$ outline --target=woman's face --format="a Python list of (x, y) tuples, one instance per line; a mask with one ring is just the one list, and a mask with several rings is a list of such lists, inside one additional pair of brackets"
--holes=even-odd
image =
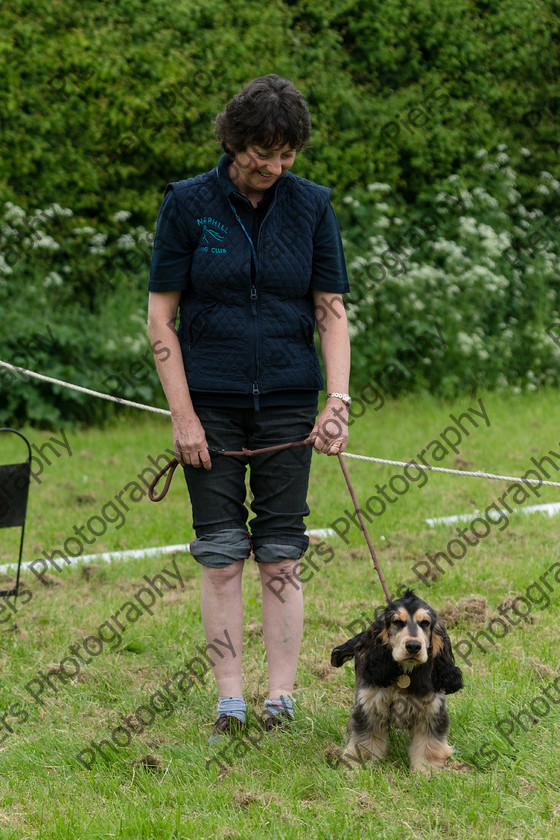
[(296, 151), (287, 145), (281, 148), (265, 149), (258, 146), (250, 145), (245, 152), (236, 153), (233, 163), (229, 167), (230, 177), (241, 193), (248, 196), (258, 194), (262, 195), (271, 186), (293, 165), (295, 159)]

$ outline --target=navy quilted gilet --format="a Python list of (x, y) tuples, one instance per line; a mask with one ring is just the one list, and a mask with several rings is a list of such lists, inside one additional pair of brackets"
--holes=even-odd
[[(287, 172), (278, 181), (273, 199), (262, 222), (256, 247), (256, 270), (254, 284), (251, 277), (252, 247), (228, 199), (227, 187), (216, 169), (190, 179), (169, 184), (166, 191), (173, 190), (181, 220), (193, 251), (188, 288), (181, 295), (179, 337), (189, 387), (196, 391), (253, 394), (258, 406), (258, 395), (278, 390), (321, 390), (324, 383), (314, 342), (315, 317), (311, 285), (314, 232), (329, 202), (330, 190)], [(218, 166), (221, 172), (228, 162), (225, 155)]]

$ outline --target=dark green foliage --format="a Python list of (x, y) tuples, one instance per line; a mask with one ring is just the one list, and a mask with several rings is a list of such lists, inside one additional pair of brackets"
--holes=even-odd
[(471, 160), (473, 148), (495, 146), (501, 142), (532, 146), (541, 169), (550, 169), (558, 146), (553, 124), (558, 108), (559, 20), (555, 4), (541, 0), (509, 0), (493, 3), (451, 0), (404, 3), (399, 0), (335, 0), (320, 4), (306, 0), (295, 3), (211, 0), (207, 3), (119, 0), (109, 4), (56, 0), (31, 3), (21, 1), (5, 4), (0, 12), (0, 47), (4, 53), (0, 71), (0, 107), (3, 117), (4, 146), (0, 166), (0, 198), (15, 200), (24, 207), (43, 206), (55, 200), (88, 217), (103, 216), (122, 208), (134, 211), (134, 220), (151, 228), (165, 183), (213, 167), (218, 153), (211, 122), (230, 96), (252, 77), (272, 71), (291, 77), (309, 98), (315, 129), (312, 147), (298, 165), (298, 172), (343, 191), (377, 178), (400, 188), (409, 204), (435, 176), (446, 176)]

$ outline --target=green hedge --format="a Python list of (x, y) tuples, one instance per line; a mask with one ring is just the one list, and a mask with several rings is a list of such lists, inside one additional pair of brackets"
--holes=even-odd
[(231, 96), (252, 77), (273, 71), (291, 78), (308, 96), (315, 126), (313, 145), (297, 164), (299, 173), (335, 187), (338, 194), (372, 181), (386, 181), (400, 189), (410, 205), (425, 186), (472, 162), (473, 149), (499, 145), (532, 146), (539, 169), (551, 169), (558, 148), (554, 123), (558, 108), (557, 68), (560, 46), (558, 5), (544, 0), (504, 0), (478, 3), (471, 0), (338, 0), (259, 3), (254, 0), (175, 0), (115, 0), (109, 4), (91, 0), (12, 0), (0, 8), (0, 103), (4, 141), (0, 164), (0, 200), (11, 200), (29, 210), (56, 202), (85, 217), (102, 219), (119, 210), (132, 210), (134, 222), (152, 229), (164, 184), (214, 166), (218, 152), (211, 121)]

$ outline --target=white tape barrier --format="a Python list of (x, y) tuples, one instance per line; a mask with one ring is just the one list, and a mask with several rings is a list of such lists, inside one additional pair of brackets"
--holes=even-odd
[[(164, 555), (176, 552), (189, 553), (189, 544), (174, 545), (103, 553), (96, 554), (84, 555), (73, 558), (68, 558), (69, 562), (65, 563), (64, 567), (77, 565), (79, 563), (100, 562), (106, 562), (110, 563), (114, 560), (121, 560), (138, 559), (158, 555)], [(324, 529), (315, 529), (307, 531), (308, 536), (316, 536), (322, 538), (333, 536), (335, 532), (329, 528)], [(17, 563), (11, 563), (0, 566), (0, 573), (6, 573), (17, 568)], [(35, 561), (29, 561), (29, 563), (22, 563), (22, 572), (28, 570), (29, 565)]]
[[(450, 524), (458, 522), (471, 520), (483, 515), (482, 511), (474, 510), (470, 513), (436, 518), (431, 518), (424, 520), (428, 525), (433, 526), (441, 524)], [(560, 513), (560, 503), (548, 503), (544, 504), (536, 505), (523, 508), (516, 508), (512, 509), (512, 513), (530, 513), (541, 512), (546, 513), (551, 517)], [(506, 514), (510, 512), (502, 509), (499, 513)]]

